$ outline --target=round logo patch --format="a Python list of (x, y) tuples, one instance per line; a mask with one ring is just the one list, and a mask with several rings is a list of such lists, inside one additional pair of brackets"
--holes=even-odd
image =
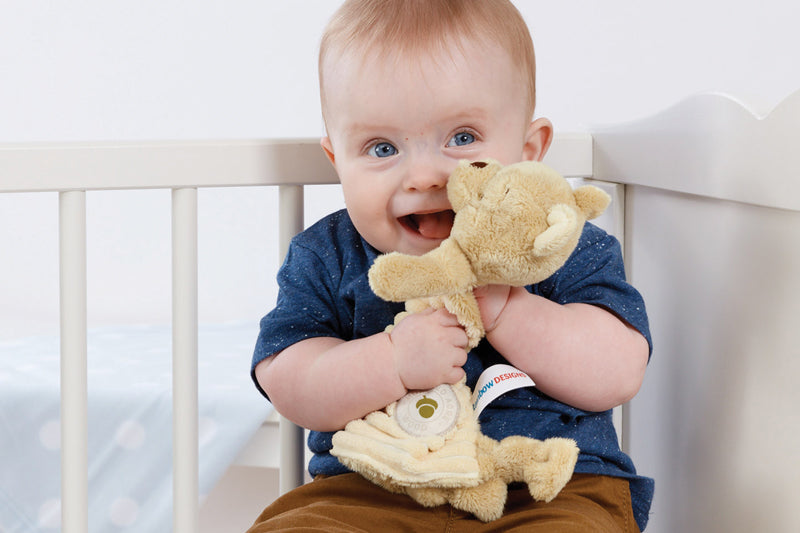
[(455, 393), (450, 385), (443, 384), (427, 391), (409, 393), (398, 401), (395, 412), (395, 417), (398, 424), (405, 431), (411, 435), (420, 437), (445, 434), (457, 423), (460, 407)]

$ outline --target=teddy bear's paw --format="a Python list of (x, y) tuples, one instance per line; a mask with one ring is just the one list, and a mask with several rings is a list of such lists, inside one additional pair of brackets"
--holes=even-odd
[(444, 307), (449, 311), (456, 316), (459, 322), (464, 328), (468, 338), (468, 348), (471, 349), (475, 347), (485, 335), (485, 331), (481, 317), (477, 301), (471, 289), (447, 296), (442, 299)]
[(410, 314), (408, 311), (402, 311), (395, 315), (394, 321), (392, 325), (387, 326), (386, 330), (387, 334), (389, 332), (406, 317)]
[[(428, 308), (439, 309), (444, 307), (444, 303), (441, 297), (427, 297), (425, 298), (419, 298), (406, 301), (405, 306), (405, 314), (401, 313), (404, 317), (410, 314), (421, 312), (427, 310)], [(395, 322), (397, 324), (397, 317)]]
[(475, 487), (453, 490), (450, 497), (449, 502), (453, 507), (470, 513), (483, 522), (493, 521), (501, 517), (503, 513), (507, 497), (507, 483), (494, 477)]
[(538, 443), (535, 460), (526, 464), (523, 470), (524, 481), (527, 482), (532, 497), (537, 500), (548, 502), (555, 498), (561, 490), (571, 478), (577, 461), (579, 450), (574, 440), (562, 438), (550, 438)]
[(474, 282), (474, 275), (470, 264), (457, 243), (451, 239), (445, 239), (438, 247), (420, 256), (416, 256), (395, 252), (391, 252), (377, 257), (367, 273), (370, 287), (376, 295), (385, 300), (400, 302), (418, 298), (441, 296), (465, 290)]
[(434, 507), (448, 503), (448, 495), (451, 489), (447, 489), (430, 487), (410, 487), (405, 490), (406, 494), (420, 504), (426, 507)]

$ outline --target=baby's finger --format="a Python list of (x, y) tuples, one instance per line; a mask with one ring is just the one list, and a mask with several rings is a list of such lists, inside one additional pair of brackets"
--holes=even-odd
[(462, 348), (456, 351), (455, 365), (453, 366), (463, 367), (467, 362), (468, 357), (468, 353), (466, 349)]
[(461, 379), (465, 377), (465, 371), (460, 367), (454, 367), (447, 373), (445, 381), (449, 384), (454, 384), (458, 383)]
[(463, 327), (457, 324), (453, 324), (445, 326), (444, 335), (442, 339), (450, 345), (454, 347), (466, 350), (469, 342), (469, 339), (467, 334)]
[(440, 308), (435, 311), (435, 315), (439, 320), (439, 324), (446, 326), (453, 326), (460, 325), (456, 316), (446, 309), (444, 308)]
[(457, 347), (464, 350), (464, 357), (466, 361), (466, 353), (469, 342), (469, 338), (464, 329), (460, 326), (453, 328), (454, 334), (454, 339), (453, 346)]

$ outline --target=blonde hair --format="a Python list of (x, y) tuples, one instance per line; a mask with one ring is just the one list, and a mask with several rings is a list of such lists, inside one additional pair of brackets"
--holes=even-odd
[(387, 55), (395, 52), (405, 55), (447, 51), (454, 45), (459, 45), (463, 38), (476, 39), (495, 44), (508, 53), (513, 65), (519, 66), (523, 81), (527, 86), (527, 119), (532, 118), (536, 101), (534, 48), (527, 25), (519, 12), (509, 0), (346, 0), (333, 16), (323, 34), (319, 55), (319, 77), (323, 114), (325, 115), (325, 101), (323, 67), (325, 59), (333, 49), (338, 53), (376, 51)]

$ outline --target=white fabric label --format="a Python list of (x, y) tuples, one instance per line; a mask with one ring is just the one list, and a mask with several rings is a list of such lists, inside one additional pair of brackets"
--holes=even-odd
[(472, 405), (476, 417), (478, 417), (484, 408), (498, 397), (505, 393), (519, 388), (536, 386), (534, 382), (527, 374), (516, 368), (510, 365), (502, 364), (497, 364), (486, 369), (479, 378), (472, 395)]

